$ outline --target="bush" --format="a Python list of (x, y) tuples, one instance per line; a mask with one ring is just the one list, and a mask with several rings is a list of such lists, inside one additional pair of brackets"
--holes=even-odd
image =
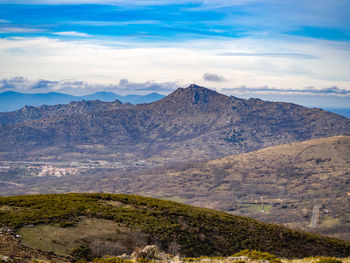
[(315, 263), (342, 263), (342, 261), (338, 259), (330, 257), (324, 257), (326, 258), (322, 258)]
[(91, 250), (88, 245), (84, 244), (79, 247), (72, 250), (71, 256), (76, 260), (80, 260), (84, 259), (89, 260), (91, 259)]
[[(277, 257), (276, 256), (266, 252), (262, 252), (254, 250), (244, 250), (232, 255), (236, 257), (241, 256), (246, 256), (251, 259), (256, 260), (267, 260), (271, 262), (272, 263), (282, 263), (282, 261)], [(335, 262), (322, 262), (325, 263), (337, 263)]]
[(125, 259), (118, 257), (104, 257), (102, 258), (96, 258), (92, 261), (95, 263), (133, 263), (133, 261), (126, 259)]

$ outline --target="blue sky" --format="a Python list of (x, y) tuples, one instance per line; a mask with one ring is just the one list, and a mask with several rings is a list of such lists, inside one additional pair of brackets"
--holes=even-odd
[[(161, 1), (65, 0), (0, 0), (0, 85), (0, 91), (11, 89), (28, 92), (59, 91), (79, 95), (103, 89), (120, 93), (138, 93), (147, 92), (154, 87), (154, 91), (166, 93), (180, 86), (196, 83), (232, 95), (257, 96), (271, 94), (313, 96), (325, 96), (323, 101), (327, 104), (327, 96), (338, 97), (344, 102), (350, 94), (350, 0), (323, 0), (295, 1), (259, 0), (178, 1), (166, 0)], [(37, 86), (44, 80), (51, 84)]]

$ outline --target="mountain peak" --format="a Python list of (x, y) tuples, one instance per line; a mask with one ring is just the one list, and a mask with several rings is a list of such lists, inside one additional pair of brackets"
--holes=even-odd
[(203, 87), (195, 84), (191, 84), (191, 86), (190, 84), (188, 88), (200, 88), (207, 89)]
[(187, 88), (184, 89), (185, 91), (188, 90), (199, 92), (209, 92), (215, 94), (213, 93), (219, 94), (215, 91), (201, 86), (194, 84), (189, 85)]
[(176, 90), (168, 96), (166, 98), (173, 101), (174, 100), (179, 101), (186, 104), (186, 103), (195, 104), (205, 104), (211, 101), (215, 100), (219, 98), (226, 98), (226, 96), (222, 94), (220, 94), (213, 90), (203, 87), (199, 86), (195, 84), (191, 84), (186, 88), (180, 88)]

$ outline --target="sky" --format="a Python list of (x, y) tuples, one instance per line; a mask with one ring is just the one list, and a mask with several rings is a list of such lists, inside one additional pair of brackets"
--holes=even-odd
[(112, 91), (123, 95), (132, 93), (143, 94), (154, 92), (167, 94), (179, 87), (185, 87), (192, 83), (217, 90), (222, 93), (239, 97), (259, 97), (266, 99), (297, 102), (309, 106), (350, 108), (350, 0), (215, 0), (192, 1), (180, 0), (73, 0), (0, 0), (0, 92), (11, 90), (30, 93), (53, 91), (77, 95), (89, 94), (98, 91)]

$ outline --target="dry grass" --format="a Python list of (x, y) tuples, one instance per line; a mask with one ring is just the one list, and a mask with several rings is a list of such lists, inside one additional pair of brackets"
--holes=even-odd
[[(282, 261), (282, 263), (315, 263), (321, 258), (315, 257), (308, 257), (310, 258), (296, 259), (281, 259)], [(337, 258), (343, 262), (341, 263), (350, 263), (350, 259), (349, 257), (347, 258)]]
[(23, 243), (31, 247), (46, 251), (53, 251), (59, 255), (67, 255), (75, 248), (82, 244), (82, 240), (103, 239), (113, 238), (116, 234), (119, 228), (118, 224), (113, 221), (93, 218), (89, 219), (86, 218), (75, 225), (77, 226), (68, 227), (64, 228), (51, 225), (38, 225), (34, 227), (24, 227), (19, 230), (19, 233), (22, 237)]

